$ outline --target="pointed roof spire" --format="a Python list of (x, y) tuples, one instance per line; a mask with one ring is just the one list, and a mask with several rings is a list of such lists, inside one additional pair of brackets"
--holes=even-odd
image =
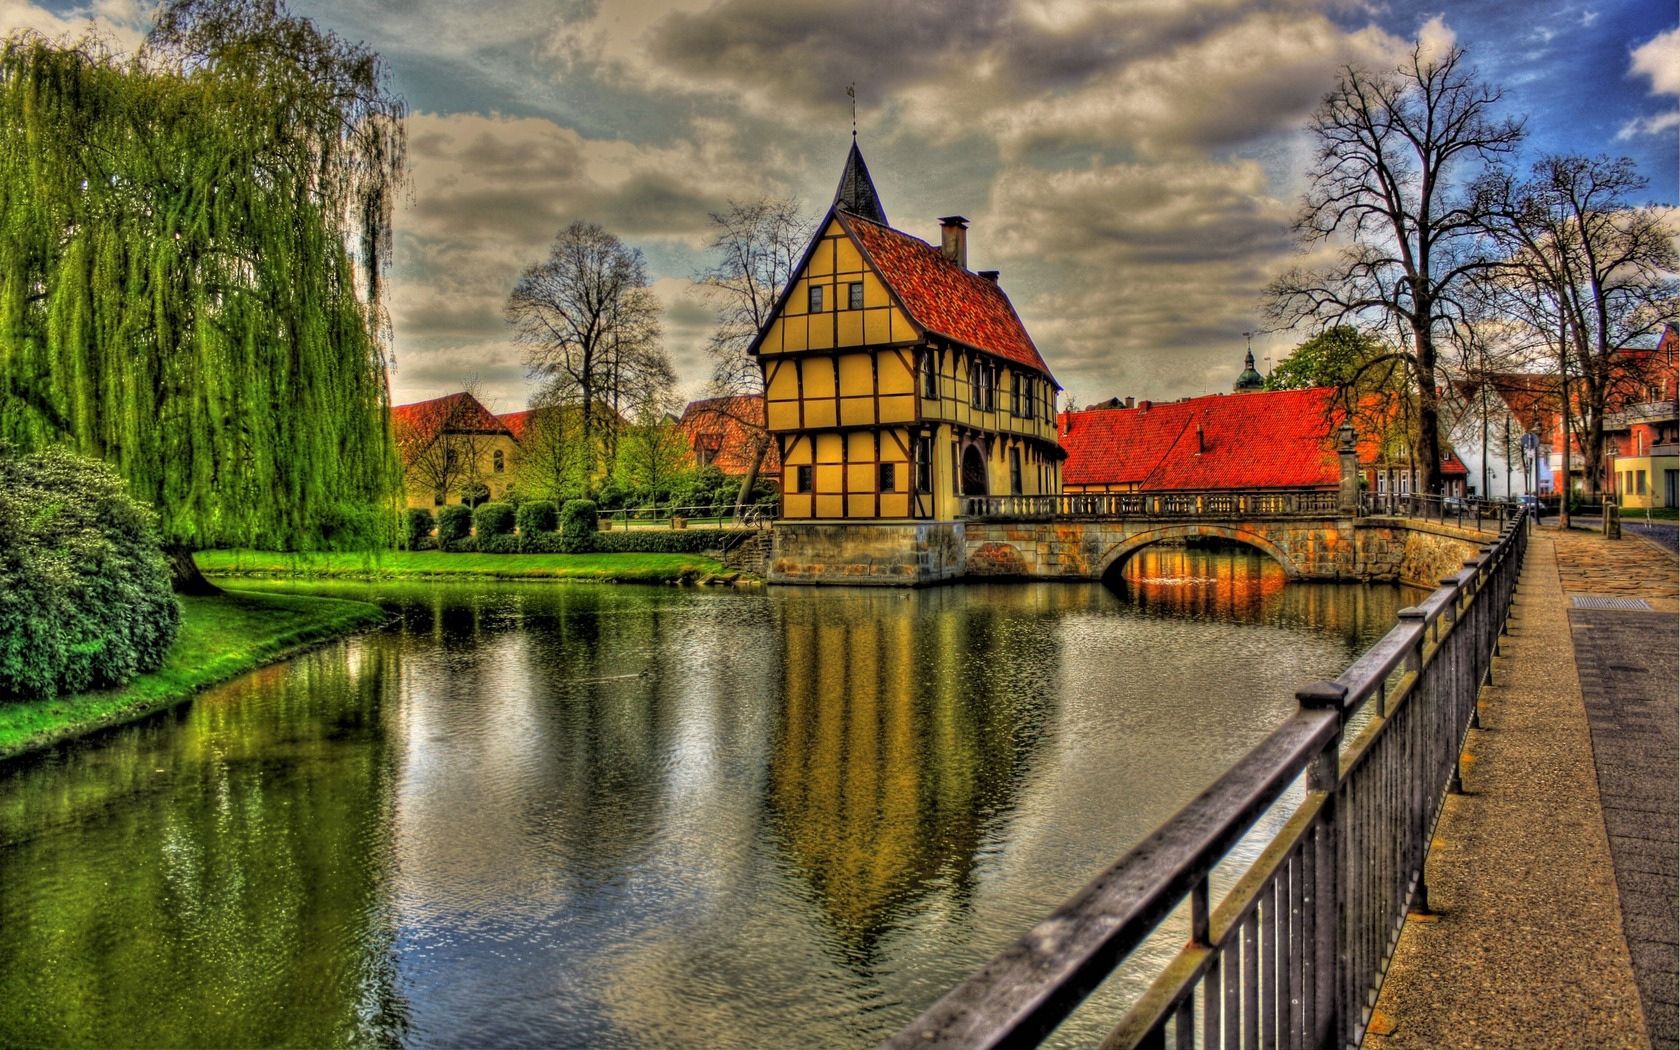
[(854, 139), (850, 149), (834, 200), (834, 207), (884, 226), (888, 224), (885, 214), (858, 145)]

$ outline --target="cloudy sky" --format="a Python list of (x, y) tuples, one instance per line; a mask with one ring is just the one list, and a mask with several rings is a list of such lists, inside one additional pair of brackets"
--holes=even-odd
[[(1528, 156), (1551, 151), (1632, 156), (1651, 183), (1648, 200), (1675, 202), (1680, 155), (1680, 37), (1673, 4), (1648, 0), (1475, 0), (1471, 2), (1328, 0), (850, 0), (293, 0), (292, 9), (383, 54), (411, 108), (412, 190), (400, 213), (393, 286), (397, 403), (440, 395), (474, 378), (498, 412), (524, 407), (530, 386), (501, 310), (517, 273), (542, 257), (557, 230), (578, 218), (600, 223), (646, 254), (665, 313), (665, 344), (688, 396), (702, 394), (712, 308), (690, 279), (705, 263), (709, 213), (760, 195), (795, 195), (815, 219), (830, 203), (851, 135), (847, 83), (857, 82), (859, 139), (893, 225), (938, 243), (937, 215), (970, 216), (970, 266), (996, 270), (1053, 371), (1082, 404), (1116, 394), (1163, 399), (1227, 389), (1240, 367), (1245, 331), (1259, 327), (1259, 291), (1296, 251), (1289, 230), (1311, 149), (1302, 126), (1342, 65), (1391, 66), (1415, 40), (1437, 47), (1455, 40), (1528, 126)], [(125, 45), (147, 26), (146, 5), (129, 0), (74, 4), (0, 0), (0, 32), (26, 26), (57, 35), (94, 23)], [(1256, 336), (1257, 358), (1280, 357), (1301, 335)]]

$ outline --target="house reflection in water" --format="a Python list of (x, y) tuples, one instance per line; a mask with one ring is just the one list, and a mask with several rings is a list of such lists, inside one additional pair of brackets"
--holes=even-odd
[(819, 602), (785, 602), (780, 633), (785, 700), (771, 758), (769, 807), (781, 841), (855, 964), (867, 964), (896, 919), (932, 892), (948, 893), (959, 908), (971, 898), (974, 865), (992, 820), (1013, 806), (1047, 719), (1056, 655), (1039, 640), (1012, 639), (1007, 611), (942, 591), (861, 592), (838, 609), (832, 593)]

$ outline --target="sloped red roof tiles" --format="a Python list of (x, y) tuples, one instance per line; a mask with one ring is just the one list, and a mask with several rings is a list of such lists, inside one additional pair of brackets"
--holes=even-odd
[[(706, 448), (712, 456), (711, 463), (727, 475), (744, 475), (751, 470), (756, 427), (760, 431), (764, 425), (765, 409), (763, 397), (750, 395), (698, 400), (687, 405), (678, 425), (696, 451)], [(770, 441), (759, 468), (760, 475), (773, 477), (782, 474), (777, 445)]]
[(940, 249), (910, 235), (851, 214), (836, 213), (918, 327), (1032, 369), (1055, 380), (1008, 299), (996, 282), (973, 273), (946, 259)]
[(505, 427), (517, 442), (523, 442), (528, 425), (532, 417), (536, 414), (537, 410), (533, 409), (529, 409), (513, 412), (500, 414), (495, 417)]
[(395, 406), (390, 409), (394, 435), (399, 450), (405, 462), (411, 462), (445, 430), (463, 433), (498, 434), (508, 432), (508, 428), (469, 393), (463, 391), (426, 401)]
[(1333, 391), (1326, 387), (1304, 390), (1209, 396), (1162, 404), (1141, 403), (1135, 409), (1098, 409), (1061, 415), (1062, 443), (1068, 454), (1063, 476), (1066, 485), (1135, 484), (1148, 491), (1290, 488), (1318, 488), (1337, 485), (1340, 470), (1334, 448)]

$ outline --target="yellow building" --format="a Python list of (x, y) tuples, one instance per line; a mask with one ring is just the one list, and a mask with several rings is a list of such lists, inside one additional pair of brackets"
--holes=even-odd
[(471, 393), (461, 392), (432, 400), (391, 407), (393, 433), (404, 468), (405, 491), (407, 506), (431, 508), (449, 503), (477, 504), (506, 497), (512, 485), (521, 447), (506, 422), (488, 411)]
[(967, 219), (943, 217), (941, 245), (935, 246), (890, 227), (854, 140), (835, 199), (774, 312), (750, 348), (763, 371), (767, 422), (783, 464), (783, 521), (954, 521), (961, 513), (960, 496), (1059, 494), (1062, 453), (1057, 441), (1055, 411), (1058, 386), (992, 272), (967, 269)]

